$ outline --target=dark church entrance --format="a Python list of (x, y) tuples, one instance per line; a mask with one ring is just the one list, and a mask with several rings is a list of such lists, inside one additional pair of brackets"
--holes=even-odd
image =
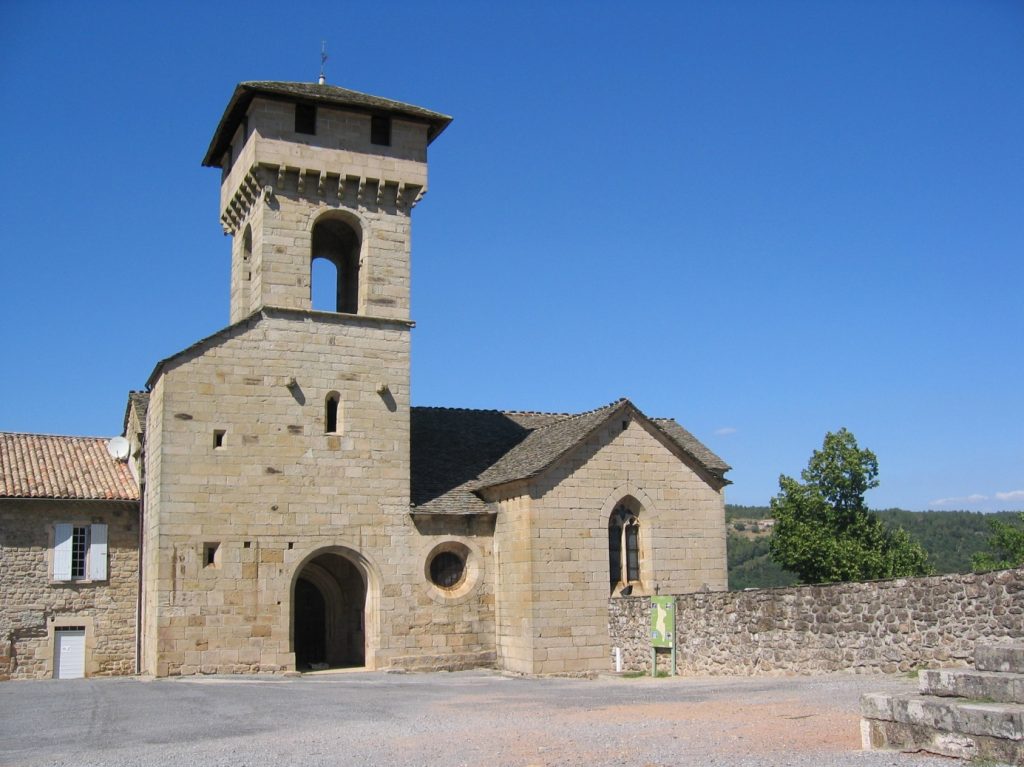
[(362, 574), (349, 560), (339, 554), (325, 553), (314, 558), (303, 567), (296, 582), (293, 601), (293, 636), (297, 671), (305, 671), (362, 666), (365, 662), (365, 641), (364, 616), (366, 597), (366, 584)]

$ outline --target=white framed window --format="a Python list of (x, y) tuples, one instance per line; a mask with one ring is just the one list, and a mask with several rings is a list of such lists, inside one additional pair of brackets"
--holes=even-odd
[(99, 581), (108, 579), (108, 563), (107, 524), (84, 524), (63, 523), (55, 525), (53, 556), (53, 581)]

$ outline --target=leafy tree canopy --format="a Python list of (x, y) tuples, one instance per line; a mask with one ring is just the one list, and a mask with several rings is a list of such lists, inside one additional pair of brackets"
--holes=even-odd
[[(1012, 568), (1024, 565), (1024, 529), (1021, 525), (994, 518), (989, 521), (991, 533), (988, 543), (990, 551), (976, 553), (972, 559), (972, 565), (976, 570), (981, 571)], [(1017, 522), (1024, 523), (1024, 512), (1019, 512)]]
[(925, 551), (900, 528), (890, 528), (866, 507), (864, 496), (866, 491), (877, 486), (878, 464), (873, 451), (860, 449), (853, 434), (845, 429), (826, 434), (821, 450), (814, 451), (806, 468), (801, 473), (802, 482), (780, 475), (780, 492), (770, 503), (776, 523), (770, 545), (771, 556), (782, 567), (795, 574), (806, 584), (924, 575), (931, 572)]

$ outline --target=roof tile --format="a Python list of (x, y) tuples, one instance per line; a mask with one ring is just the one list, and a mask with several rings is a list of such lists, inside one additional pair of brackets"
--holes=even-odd
[(126, 463), (113, 458), (107, 451), (108, 438), (46, 435), (0, 432), (0, 498), (35, 498), (138, 501), (139, 489)]

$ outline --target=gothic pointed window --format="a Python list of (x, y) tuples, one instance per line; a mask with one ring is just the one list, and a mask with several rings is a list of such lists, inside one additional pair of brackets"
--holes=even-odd
[(640, 542), (640, 525), (638, 517), (625, 503), (617, 505), (609, 519), (608, 529), (609, 539), (609, 576), (611, 593), (619, 592), (641, 581)]

